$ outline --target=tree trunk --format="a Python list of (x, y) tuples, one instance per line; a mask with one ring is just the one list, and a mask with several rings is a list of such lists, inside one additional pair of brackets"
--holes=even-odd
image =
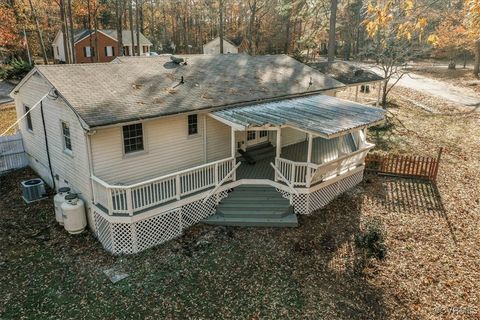
[(480, 70), (480, 39), (476, 41), (475, 46), (475, 59), (473, 72), (475, 77), (480, 78), (480, 74), (479, 76)]
[(456, 62), (454, 58), (451, 58), (448, 65), (448, 69), (452, 70), (456, 69)]
[(256, 15), (256, 8), (257, 2), (258, 1), (254, 0), (252, 5), (249, 4), (250, 10), (251, 11), (249, 24), (248, 41), (249, 53), (250, 55), (254, 55), (254, 50), (253, 46), (254, 42), (253, 34), (254, 32), (254, 26)]
[(39, 21), (32, 3), (32, 0), (29, 0), (29, 4), (31, 9), (32, 16), (35, 22), (37, 35), (38, 35), (41, 48), (43, 56), (43, 60), (45, 64), (48, 64), (48, 59), (44, 43), (42, 33), (40, 29)]
[(123, 2), (125, 0), (116, 0), (116, 6), (117, 34), (117, 41), (118, 53), (119, 57), (124, 55), (123, 48), (123, 38), (122, 34), (123, 30), (123, 15), (124, 11)]
[(135, 54), (135, 46), (134, 33), (133, 14), (133, 10), (132, 6), (133, 4), (133, 0), (128, 0), (129, 2), (129, 21), (130, 25), (131, 41), (131, 48), (129, 54), (130, 56), (134, 56)]
[(137, 56), (140, 56), (141, 49), (140, 42), (140, 23), (139, 19), (140, 1), (138, 0), (136, 0), (136, 31), (137, 49)]
[(70, 31), (69, 29), (70, 37), (70, 43), (72, 63), (76, 63), (76, 53), (75, 48), (74, 33), (73, 18), (72, 13), (72, 9), (71, 0), (68, 0), (68, 14), (67, 12), (68, 16)]
[[(93, 49), (92, 35), (91, 28), (92, 30), (91, 21), (91, 13), (90, 0), (87, 0), (88, 24), (89, 38), (90, 54), (90, 60), (93, 64), (94, 60), (95, 50), (91, 50)], [(95, 33), (95, 37), (97, 36)]]
[(288, 54), (290, 41), (290, 24), (292, 8), (289, 8), (288, 11), (286, 19), (286, 27), (284, 49), (284, 53), (287, 54)]
[(337, 1), (339, 0), (331, 0), (330, 21), (329, 28), (329, 32), (328, 53), (328, 62), (333, 62), (335, 58), (336, 36), (336, 21), (337, 5)]
[(224, 40), (223, 42), (224, 36), (224, 20), (223, 16), (224, 6), (224, 2), (223, 0), (219, 0), (219, 20), (220, 18), (219, 24), (219, 28), (220, 46), (220, 54), (223, 54), (224, 52)]
[(59, 4), (60, 10), (61, 27), (63, 44), (64, 44), (64, 49), (65, 63), (71, 63), (70, 58), (70, 56), (67, 43), (67, 29), (65, 13), (65, 7), (64, 0), (60, 0)]

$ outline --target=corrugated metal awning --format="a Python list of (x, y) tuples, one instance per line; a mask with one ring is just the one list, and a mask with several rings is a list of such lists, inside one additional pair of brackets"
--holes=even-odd
[(385, 111), (381, 109), (325, 95), (314, 95), (241, 107), (220, 110), (212, 113), (215, 118), (219, 120), (223, 119), (228, 124), (248, 130), (249, 128), (274, 126), (279, 127), (291, 127), (317, 135), (322, 137), (329, 138), (342, 134), (344, 132), (373, 125), (383, 120), (385, 115)]

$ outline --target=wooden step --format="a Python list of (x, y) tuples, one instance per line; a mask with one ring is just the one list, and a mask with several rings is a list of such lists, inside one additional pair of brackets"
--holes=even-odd
[(298, 223), (297, 216), (293, 214), (290, 214), (284, 217), (271, 219), (267, 218), (257, 218), (245, 217), (239, 218), (227, 217), (220, 215), (215, 214), (204, 220), (204, 223), (213, 225), (236, 226), (262, 227), (297, 227)]
[(233, 189), (233, 191), (229, 193), (228, 197), (222, 200), (217, 209), (217, 213), (202, 221), (208, 224), (236, 226), (249, 226), (272, 227), (294, 227), (298, 225), (297, 218), (287, 198), (286, 199), (272, 187), (267, 185), (244, 185)]

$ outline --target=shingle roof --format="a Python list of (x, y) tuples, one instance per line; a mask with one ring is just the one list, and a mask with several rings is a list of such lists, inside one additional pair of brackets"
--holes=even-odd
[[(89, 30), (87, 29), (79, 29), (81, 30), (76, 30), (74, 33), (74, 42), (76, 42), (80, 40), (89, 35)], [(131, 31), (129, 30), (122, 30), (122, 41), (124, 45), (130, 45), (132, 42), (131, 35)], [(99, 29), (98, 31), (105, 33), (107, 35), (112, 38), (116, 40), (118, 40), (117, 35), (117, 31), (112, 29)], [(152, 45), (152, 43), (141, 33), (139, 34), (140, 40), (140, 45)], [(135, 30), (134, 33), (134, 40), (135, 44), (137, 43)], [(93, 34), (93, 29), (92, 32)]]
[(308, 65), (313, 68), (333, 78), (342, 83), (347, 85), (354, 84), (359, 84), (367, 82), (378, 81), (385, 79), (374, 72), (363, 69), (356, 66), (350, 63), (342, 61), (336, 61), (334, 62), (326, 62), (312, 63)]
[[(173, 64), (168, 56), (128, 59), (131, 62), (66, 65), (36, 65), (37, 70), (48, 80), (76, 111), (86, 124), (93, 127), (125, 122), (229, 105), (248, 103), (257, 103), (261, 101), (311, 93), (342, 87), (342, 84), (285, 55), (256, 56), (236, 55), (192, 55), (187, 57), (188, 65)], [(185, 83), (180, 84), (182, 77)]]
[(247, 106), (235, 108), (230, 108), (213, 112), (214, 115), (233, 123), (242, 126), (246, 129), (250, 127), (269, 126), (269, 125), (278, 126), (289, 125), (328, 138), (334, 135), (350, 130), (375, 124), (384, 119), (385, 111), (381, 109), (363, 105), (350, 101), (340, 99), (324, 95), (312, 95), (309, 96), (287, 99), (280, 101), (263, 103), (251, 106)]

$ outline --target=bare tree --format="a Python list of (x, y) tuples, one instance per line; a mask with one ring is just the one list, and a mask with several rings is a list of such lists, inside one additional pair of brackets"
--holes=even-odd
[(135, 45), (134, 34), (133, 15), (133, 11), (132, 7), (133, 3), (133, 0), (128, 0), (129, 2), (129, 21), (130, 25), (131, 41), (131, 52), (129, 52), (130, 57), (135, 55)]
[(32, 3), (32, 0), (29, 0), (29, 4), (31, 9), (31, 13), (33, 18), (35, 22), (37, 35), (38, 35), (41, 48), (43, 56), (43, 60), (45, 64), (48, 64), (48, 58), (47, 56), (43, 38), (38, 19), (36, 12)]
[(475, 55), (474, 68), (473, 72), (475, 76), (475, 77), (480, 78), (480, 39), (478, 39), (475, 43)]
[(117, 43), (118, 53), (119, 57), (124, 55), (123, 44), (123, 35), (122, 37), (123, 29), (123, 16), (125, 9), (125, 4), (124, 0), (116, 0), (116, 18), (117, 26), (116, 24), (117, 34)]
[(137, 47), (137, 55), (140, 56), (141, 47), (140, 46), (140, 24), (139, 13), (141, 5), (139, 0), (136, 0), (136, 31)]
[(69, 26), (70, 30), (69, 31), (70, 39), (71, 57), (72, 57), (71, 61), (72, 63), (76, 63), (76, 53), (75, 49), (74, 32), (73, 18), (72, 13), (72, 9), (71, 0), (68, 0), (67, 13), (68, 14)]
[(224, 52), (224, 19), (223, 15), (224, 11), (224, 2), (223, 0), (219, 0), (219, 19), (220, 19), (219, 23), (219, 27), (220, 47), (220, 54), (223, 54)]
[(333, 62), (335, 58), (336, 36), (336, 20), (337, 8), (338, 0), (331, 0), (330, 17), (329, 31), (328, 52), (328, 62)]

